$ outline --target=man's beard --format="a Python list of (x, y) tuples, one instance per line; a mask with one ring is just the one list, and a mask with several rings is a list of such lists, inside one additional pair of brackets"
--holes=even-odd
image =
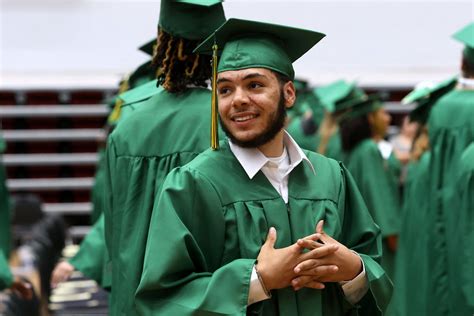
[(265, 144), (274, 139), (274, 138), (281, 130), (284, 126), (287, 114), (285, 104), (285, 100), (283, 95), (283, 91), (280, 91), (280, 97), (277, 109), (276, 115), (268, 118), (267, 124), (267, 128), (258, 135), (252, 139), (244, 141), (239, 140), (233, 135), (225, 124), (224, 124), (219, 116), (220, 123), (222, 129), (230, 140), (235, 144), (241, 147), (248, 148), (256, 148), (261, 146)]

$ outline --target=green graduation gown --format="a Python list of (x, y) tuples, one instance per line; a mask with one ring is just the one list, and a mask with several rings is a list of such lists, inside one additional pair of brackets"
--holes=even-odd
[(431, 229), (429, 233), (432, 243), (428, 256), (431, 263), (429, 286), (432, 290), (431, 299), (439, 303), (428, 311), (428, 315), (443, 315), (452, 314), (457, 308), (455, 304), (457, 298), (455, 292), (449, 288), (457, 285), (450, 284), (451, 280), (456, 280), (459, 267), (463, 264), (457, 252), (459, 250), (453, 237), (460, 232), (456, 226), (460, 214), (457, 208), (452, 205), (456, 203), (455, 192), (456, 180), (459, 173), (459, 166), (461, 154), (474, 139), (474, 90), (467, 90), (455, 89), (448, 93), (438, 100), (431, 111), (428, 123), (430, 143), (432, 147), (432, 155), (430, 165), (431, 180), (430, 185), (430, 210), (434, 213), (429, 219)]
[(354, 181), (345, 168), (336, 162), (309, 151), (305, 152), (315, 168), (315, 174), (309, 165), (303, 162), (294, 169), (289, 178), (289, 201), (287, 205), (261, 171), (251, 180), (230, 150), (227, 142), (221, 142), (221, 148), (217, 151), (208, 150), (187, 165), (172, 171), (166, 179), (162, 192), (156, 202), (151, 222), (142, 278), (137, 294), (137, 307), (141, 315), (293, 315), (357, 315), (357, 309), (346, 301), (338, 284), (328, 283), (326, 289), (321, 291), (304, 288), (296, 292), (291, 287), (272, 291), (272, 298), (247, 307), (250, 277), (253, 265), (270, 227), (275, 227), (277, 231), (276, 249), (294, 244), (300, 238), (314, 233), (317, 222), (324, 218), (326, 232), (361, 255), (367, 272), (370, 290), (361, 301), (361, 315), (378, 315), (377, 309), (385, 309), (391, 295), (391, 282), (377, 262), (381, 253), (379, 229), (372, 220)]
[(428, 231), (427, 220), (429, 215), (429, 202), (427, 198), (429, 187), (429, 172), (430, 152), (425, 152), (418, 162), (411, 162), (408, 166), (407, 177), (405, 181), (404, 198), (396, 259), (394, 285), (394, 295), (390, 307), (390, 315), (420, 316), (427, 315), (427, 305), (430, 301), (429, 293), (430, 291), (427, 286), (427, 280), (429, 276), (429, 264), (427, 257), (429, 242), (427, 235)]
[[(371, 139), (362, 140), (350, 153), (344, 153), (343, 161), (352, 174), (374, 220), (380, 227), (383, 238), (398, 234), (400, 217), (398, 188), (396, 186), (397, 181), (393, 179), (393, 170), (387, 160), (384, 160), (375, 142)], [(382, 265), (389, 275), (392, 277), (394, 268), (394, 253), (388, 249), (387, 244), (384, 242)]]
[[(10, 214), (9, 193), (6, 184), (6, 174), (4, 166), (0, 163), (0, 290), (10, 286), (13, 279), (9, 269), (8, 260), (10, 252), (11, 239), (10, 222)], [(4, 140), (0, 137), (0, 155), (3, 154), (6, 147)]]
[(111, 284), (111, 272), (108, 263), (109, 259), (106, 246), (105, 247), (104, 226), (104, 216), (101, 215), (81, 244), (78, 253), (72, 258), (69, 261), (75, 268), (80, 271), (86, 276), (96, 281), (102, 288), (110, 288)]
[(460, 232), (457, 236), (458, 253), (460, 256), (461, 267), (459, 267), (457, 277), (457, 284), (451, 284), (456, 287), (451, 288), (460, 294), (456, 298), (455, 304), (456, 308), (455, 313), (470, 315), (474, 314), (474, 221), (474, 141), (464, 152), (461, 157), (460, 168), (460, 177), (457, 189), (459, 200), (459, 211), (458, 228)]
[(186, 164), (210, 146), (210, 119), (209, 110), (211, 99), (210, 90), (202, 88), (191, 88), (177, 95), (162, 90), (142, 104), (123, 122), (119, 124), (109, 137), (106, 155), (107, 159), (105, 194), (105, 230), (106, 242), (112, 261), (112, 290), (111, 315), (133, 315), (132, 307), (135, 292), (140, 280), (151, 214), (155, 197), (160, 191), (164, 177), (174, 168)]

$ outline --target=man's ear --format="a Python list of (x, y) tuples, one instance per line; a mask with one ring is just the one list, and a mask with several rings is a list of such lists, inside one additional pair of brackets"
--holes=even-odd
[(283, 94), (286, 108), (291, 108), (294, 104), (296, 100), (296, 90), (292, 81), (289, 81), (285, 83), (282, 90), (283, 90)]

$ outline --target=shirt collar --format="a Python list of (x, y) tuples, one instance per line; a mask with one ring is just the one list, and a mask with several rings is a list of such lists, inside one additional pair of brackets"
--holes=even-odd
[(461, 76), (461, 77), (458, 78), (458, 82), (461, 87), (464, 88), (470, 89), (474, 89), (474, 79), (470, 78), (466, 78)]
[[(229, 146), (231, 150), (251, 180), (261, 170), (269, 160), (261, 151), (256, 148), (244, 148), (234, 144), (229, 138)], [(303, 161), (307, 162), (315, 175), (315, 171), (314, 167), (303, 151), (290, 135), (284, 130), (284, 144), (288, 152), (288, 155), (290, 159), (290, 170), (294, 169), (298, 165)]]

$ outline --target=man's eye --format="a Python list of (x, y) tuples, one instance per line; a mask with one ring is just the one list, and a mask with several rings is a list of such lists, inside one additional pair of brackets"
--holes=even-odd
[(230, 89), (225, 87), (221, 88), (219, 88), (218, 91), (219, 94), (222, 95), (226, 94), (230, 92)]
[(255, 82), (251, 82), (253, 83), (250, 83), (250, 88), (254, 89), (263, 87), (263, 85), (259, 83)]

